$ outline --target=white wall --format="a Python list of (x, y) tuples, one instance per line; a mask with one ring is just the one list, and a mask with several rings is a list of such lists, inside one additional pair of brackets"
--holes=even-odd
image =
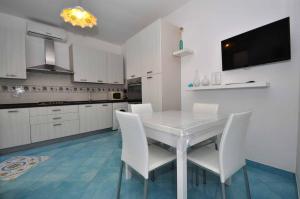
[[(182, 59), (182, 109), (185, 110), (191, 109), (193, 102), (219, 103), (223, 112), (236, 112), (250, 110), (253, 112), (247, 140), (247, 158), (262, 163), (290, 171), (295, 171), (296, 167), (297, 136), (298, 128), (299, 88), (299, 64), (300, 54), (299, 36), (296, 24), (300, 19), (296, 17), (296, 13), (300, 11), (299, 8), (296, 12), (296, 3), (298, 6), (298, 0), (250, 0), (228, 0), (224, 1), (220, 0), (193, 0), (168, 16), (167, 15), (166, 19), (178, 26), (184, 26), (183, 38), (185, 46), (194, 50), (196, 54)], [(247, 70), (242, 69), (222, 73), (223, 82), (236, 82), (253, 80), (258, 81), (270, 81), (272, 87), (265, 89), (247, 89), (192, 92), (186, 91), (187, 84), (193, 81), (195, 69), (199, 69), (201, 75), (209, 75), (212, 71), (221, 71), (221, 52), (220, 41), (230, 37), (285, 17), (291, 16), (292, 60), (255, 67)]]

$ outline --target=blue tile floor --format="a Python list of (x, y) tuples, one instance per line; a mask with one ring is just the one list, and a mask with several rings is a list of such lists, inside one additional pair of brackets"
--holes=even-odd
[[(120, 165), (120, 156), (121, 152), (120, 145), (121, 139), (120, 134), (111, 132), (107, 132), (75, 140), (73, 140), (32, 149), (0, 157), (0, 162), (13, 156), (22, 155), (45, 156), (50, 156), (50, 159), (40, 164), (15, 180), (11, 181), (0, 181), (0, 199), (34, 199), (38, 198), (43, 199), (106, 199), (115, 198), (118, 177)], [(297, 195), (294, 174), (279, 170), (252, 162), (248, 162), (248, 170), (250, 182), (251, 193), (253, 199), (296, 199)], [(156, 172), (156, 178), (154, 182), (149, 182), (149, 199), (172, 199), (176, 198), (176, 175), (170, 164)], [(189, 165), (188, 186), (188, 199), (211, 199), (220, 198), (220, 187), (218, 177), (208, 173), (206, 185), (194, 186), (191, 170), (192, 165)], [(122, 199), (138, 199), (142, 198), (143, 192), (143, 179), (137, 175), (133, 175), (133, 178), (127, 181), (123, 178), (121, 196)], [(232, 184), (227, 187), (228, 198), (233, 199), (241, 199), (246, 198), (242, 172), (240, 170), (232, 179)]]

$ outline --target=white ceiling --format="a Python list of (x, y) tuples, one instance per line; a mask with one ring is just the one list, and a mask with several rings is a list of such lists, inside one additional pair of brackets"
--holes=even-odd
[(89, 36), (95, 37), (105, 41), (117, 44), (123, 44), (128, 39), (144, 27), (159, 18), (167, 15), (190, 0), (81, 0), (81, 6), (92, 12), (98, 19), (98, 27), (91, 29), (88, 28), (83, 30), (79, 28), (75, 28), (63, 22), (59, 15), (62, 9), (68, 7), (73, 7), (79, 4), (79, 0), (4, 0), (0, 0), (0, 12), (2, 12), (43, 22), (64, 28), (68, 30)]

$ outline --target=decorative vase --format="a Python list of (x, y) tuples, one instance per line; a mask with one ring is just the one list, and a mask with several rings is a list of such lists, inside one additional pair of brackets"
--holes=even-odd
[[(179, 50), (182, 50), (183, 48), (183, 41), (184, 40), (180, 39), (179, 44)], [(182, 33), (184, 29), (182, 28), (184, 27), (180, 27), (181, 36), (182, 38)]]
[(195, 73), (193, 84), (194, 87), (199, 87), (201, 83), (200, 81), (199, 72), (200, 71), (196, 70)]
[(204, 76), (201, 82), (202, 86), (208, 86), (210, 82), (209, 81), (208, 77), (206, 76)]

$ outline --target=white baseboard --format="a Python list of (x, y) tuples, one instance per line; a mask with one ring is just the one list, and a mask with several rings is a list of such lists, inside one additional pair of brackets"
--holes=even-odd
[(296, 184), (298, 192), (298, 198), (300, 198), (300, 180), (296, 174)]

